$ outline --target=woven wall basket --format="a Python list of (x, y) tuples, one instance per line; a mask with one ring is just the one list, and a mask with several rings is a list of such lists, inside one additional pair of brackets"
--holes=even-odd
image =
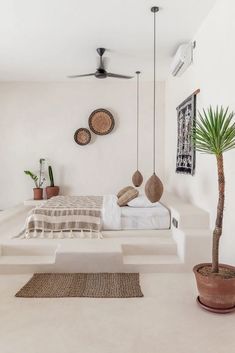
[(115, 125), (115, 122), (113, 116), (108, 110), (102, 109), (98, 109), (94, 111), (93, 111), (89, 118), (89, 126), (92, 132), (93, 132), (98, 135), (105, 135), (110, 133), (113, 129)]
[(91, 134), (89, 130), (85, 128), (80, 128), (75, 132), (74, 137), (74, 139), (76, 143), (83, 146), (84, 145), (88, 145), (91, 140)]

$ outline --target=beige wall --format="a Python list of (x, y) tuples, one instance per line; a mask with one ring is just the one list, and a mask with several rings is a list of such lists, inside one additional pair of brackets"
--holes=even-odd
[[(169, 190), (173, 191), (182, 197), (212, 212), (212, 224), (215, 217), (217, 197), (217, 182), (215, 158), (197, 153), (196, 170), (196, 174), (194, 177), (175, 174), (176, 140), (176, 107), (189, 95), (196, 89), (200, 88), (201, 92), (198, 96), (198, 109), (209, 106), (210, 104), (214, 106), (219, 105), (230, 106), (230, 109), (235, 111), (235, 48), (234, 44), (235, 32), (235, 2), (232, 0), (220, 0), (216, 4), (195, 37), (197, 44), (195, 52), (195, 58), (193, 66), (180, 78), (169, 78), (166, 83), (166, 115), (165, 138), (165, 171), (167, 186)], [(235, 264), (235, 151), (225, 153), (226, 193), (226, 197), (224, 227), (224, 236), (222, 240), (222, 259)]]
[[(61, 186), (62, 192), (72, 194), (98, 194), (115, 193), (118, 189), (131, 183), (131, 177), (136, 168), (136, 80), (126, 81), (90, 80), (89, 83), (76, 81), (71, 83), (0, 83), (0, 126), (1, 136), (0, 141), (1, 161), (0, 184), (1, 189), (0, 208), (6, 208), (32, 197), (33, 182), (22, 172), (26, 169), (37, 170), (39, 157), (44, 157), (52, 164), (55, 176), (55, 183)], [(145, 178), (150, 177), (152, 169), (152, 83), (141, 83), (140, 92), (140, 168)], [(109, 109), (113, 112), (116, 123), (115, 131), (106, 136), (93, 136), (92, 144), (82, 147), (74, 142), (73, 137), (75, 130), (80, 127), (87, 127), (88, 116), (93, 110), (101, 107)], [(164, 83), (158, 83), (158, 107), (159, 117), (158, 121), (157, 158), (158, 173), (163, 177), (164, 121)]]

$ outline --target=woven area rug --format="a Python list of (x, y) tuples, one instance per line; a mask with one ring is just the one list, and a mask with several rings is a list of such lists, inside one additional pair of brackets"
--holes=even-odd
[(139, 273), (39, 273), (34, 275), (25, 286), (16, 293), (15, 297), (36, 298), (48, 298), (71, 297), (111, 298), (120, 298), (143, 297), (139, 282)]

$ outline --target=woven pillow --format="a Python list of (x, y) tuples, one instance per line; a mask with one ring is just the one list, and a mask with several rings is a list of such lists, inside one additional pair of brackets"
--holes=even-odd
[(133, 188), (134, 189), (130, 189), (123, 194), (118, 200), (117, 203), (120, 207), (125, 206), (126, 206), (128, 202), (132, 200), (138, 196), (139, 192), (137, 189)]
[(128, 186), (122, 189), (118, 192), (117, 197), (119, 198), (127, 192), (127, 191), (135, 189), (134, 190), (136, 189), (132, 186)]

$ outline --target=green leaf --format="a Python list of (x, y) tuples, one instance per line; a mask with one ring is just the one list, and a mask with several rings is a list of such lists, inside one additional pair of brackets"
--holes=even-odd
[(37, 184), (38, 178), (39, 177), (31, 172), (32, 171), (27, 170), (25, 171), (24, 172), (24, 173), (32, 178), (34, 182), (36, 187), (38, 187), (38, 182)]
[(202, 113), (198, 112), (198, 118), (196, 122), (196, 125), (193, 131), (193, 140), (195, 144), (197, 150), (204, 153), (219, 155), (231, 149), (235, 148), (235, 124), (233, 121), (234, 113), (232, 112), (229, 113), (229, 108), (224, 109), (221, 105), (220, 109), (218, 106), (214, 109), (210, 106), (206, 111), (204, 108)]

